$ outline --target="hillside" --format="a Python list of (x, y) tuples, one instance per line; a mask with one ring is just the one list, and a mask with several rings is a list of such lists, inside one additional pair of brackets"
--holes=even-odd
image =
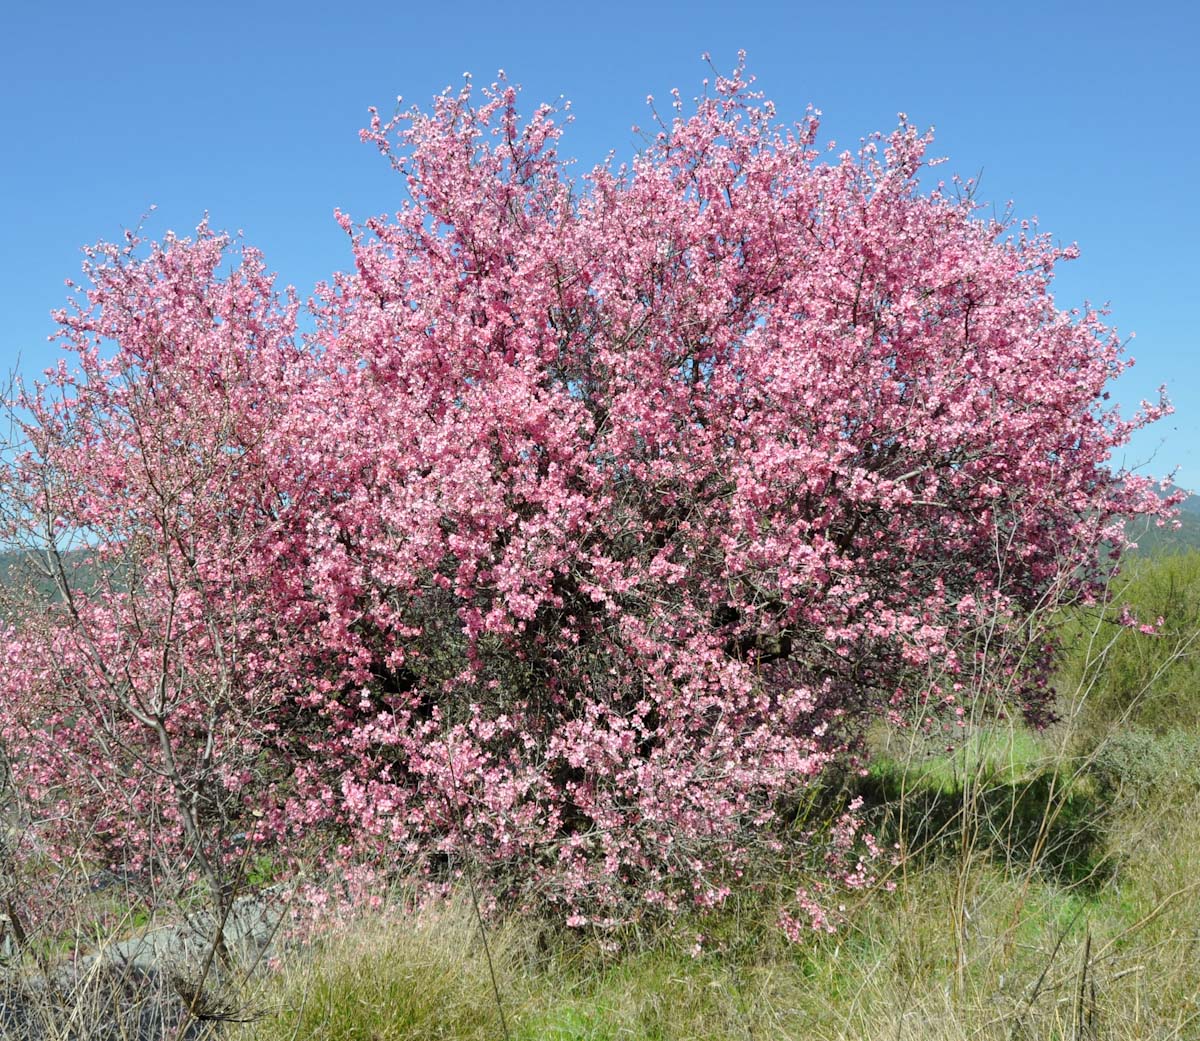
[(1200, 495), (1192, 494), (1180, 505), (1178, 518), (1179, 528), (1168, 527), (1158, 528), (1150, 526), (1143, 530), (1137, 527), (1130, 529), (1135, 535), (1138, 546), (1138, 552), (1144, 554), (1153, 554), (1161, 552), (1180, 552), (1192, 549), (1200, 549)]
[[(55, 582), (45, 570), (44, 564), (24, 551), (0, 551), (0, 590), (19, 591), (22, 598), (27, 590), (32, 589), (36, 596), (52, 600), (58, 599), (59, 595)], [(87, 554), (79, 549), (63, 553), (63, 562), (70, 576), (73, 588), (85, 590), (93, 588), (98, 574), (88, 561)]]

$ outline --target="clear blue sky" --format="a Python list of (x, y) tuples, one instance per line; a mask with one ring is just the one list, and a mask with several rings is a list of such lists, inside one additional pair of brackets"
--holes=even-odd
[(449, 3), (77, 3), (14, 4), (6, 11), (0, 50), (0, 146), (5, 152), (0, 169), (0, 369), (34, 374), (51, 362), (49, 310), (64, 302), (63, 279), (78, 274), (81, 244), (118, 236), (155, 203), (149, 234), (191, 230), (207, 210), (215, 227), (243, 231), (285, 281), (307, 292), (314, 281), (350, 264), (347, 242), (330, 215), (337, 206), (357, 217), (396, 209), (403, 189), (373, 149), (356, 141), (369, 104), (391, 112), (397, 94), (422, 105), (466, 71), (488, 83), (500, 67), (525, 88), (526, 105), (567, 96), (577, 117), (562, 148), (586, 169), (614, 148), (620, 158), (634, 153), (633, 123), (645, 121), (644, 97), (678, 87), (691, 98), (707, 70), (698, 57), (707, 50), (722, 71), (733, 66), (739, 47), (782, 118), (798, 118), (809, 101), (824, 111), (823, 135), (851, 148), (864, 133), (892, 128), (899, 110), (938, 133), (934, 151), (951, 159), (938, 173), (982, 174), (981, 198), (1040, 219), (1042, 228), (1082, 248), (1082, 259), (1063, 268), (1056, 294), (1061, 306), (1107, 301), (1139, 364), (1114, 389), (1127, 407), (1166, 382), (1178, 412), (1138, 440), (1127, 460), (1160, 475), (1178, 466), (1181, 485), (1200, 487), (1200, 259), (1200, 205), (1197, 201), (1200, 17), (1193, 3), (823, 3)]

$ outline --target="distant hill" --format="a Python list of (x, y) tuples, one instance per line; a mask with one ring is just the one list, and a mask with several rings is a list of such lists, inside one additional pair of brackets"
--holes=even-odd
[[(0, 589), (55, 602), (60, 599), (57, 583), (44, 571), (44, 565), (26, 553), (18, 551), (0, 551)], [(86, 590), (94, 587), (97, 573), (88, 562), (86, 553), (79, 550), (71, 550), (63, 554), (63, 561), (73, 587)]]
[(1164, 552), (1180, 552), (1192, 549), (1200, 549), (1200, 495), (1193, 493), (1179, 506), (1178, 529), (1168, 526), (1160, 528), (1151, 525), (1143, 530), (1137, 522), (1128, 529), (1138, 544), (1138, 554), (1150, 554)]
[(23, 552), (0, 552), (0, 586), (14, 590), (19, 590), (23, 593), (32, 589), (34, 596), (57, 600), (58, 594), (55, 584), (49, 577), (39, 573), (39, 570)]

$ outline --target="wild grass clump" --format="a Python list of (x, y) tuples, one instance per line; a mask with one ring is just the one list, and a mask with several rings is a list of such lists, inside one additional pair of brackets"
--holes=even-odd
[(357, 919), (349, 926), (327, 930), (307, 950), (284, 961), (264, 998), (273, 1012), (241, 1035), (267, 1041), (387, 1041), (441, 1039), (492, 1041), (503, 1036), (503, 1026), (492, 980), (493, 969), (502, 994), (513, 994), (526, 936), (517, 927), (489, 927), (486, 953), (468, 903), (454, 903), (401, 915), (395, 913)]
[[(509, 1038), (519, 1041), (728, 1041), (761, 1038), (824, 1041), (978, 1041), (1188, 1038), (1195, 1021), (1200, 933), (1200, 830), (1194, 808), (1180, 808), (1148, 828), (1123, 825), (1112, 834), (1121, 872), (1104, 886), (1085, 888), (1018, 871), (988, 858), (934, 861), (895, 875), (896, 890), (864, 893), (847, 906), (841, 929), (789, 944), (774, 924), (769, 899), (737, 899), (716, 916), (681, 916), (667, 927), (612, 936), (569, 933), (523, 918), (488, 927)], [(284, 1041), (288, 1039), (495, 1039), (505, 1037), (476, 923), (465, 903), (406, 916), (382, 918), (323, 941), (288, 964), (270, 984), (271, 1015), (239, 1033), (237, 1041)]]
[(1173, 729), (1161, 734), (1138, 726), (1114, 730), (1094, 749), (1088, 769), (1102, 798), (1144, 805), (1173, 801), (1191, 801), (1200, 789), (1200, 733), (1194, 730)]

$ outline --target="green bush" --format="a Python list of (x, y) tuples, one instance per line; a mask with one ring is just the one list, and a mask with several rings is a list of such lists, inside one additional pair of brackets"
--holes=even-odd
[(1161, 735), (1137, 726), (1114, 731), (1092, 751), (1090, 770), (1104, 796), (1141, 805), (1149, 799), (1168, 801), (1193, 798), (1200, 789), (1200, 733), (1176, 729)]
[[(1111, 604), (1101, 614), (1080, 611), (1065, 622), (1062, 633), (1063, 654), (1058, 686), (1069, 711), (1078, 711), (1083, 731), (1094, 746), (1115, 727), (1129, 726), (1161, 734), (1179, 730), (1200, 729), (1200, 550), (1145, 558), (1130, 558), (1114, 581)], [(1152, 634), (1118, 622), (1126, 606), (1139, 623), (1156, 626)]]

